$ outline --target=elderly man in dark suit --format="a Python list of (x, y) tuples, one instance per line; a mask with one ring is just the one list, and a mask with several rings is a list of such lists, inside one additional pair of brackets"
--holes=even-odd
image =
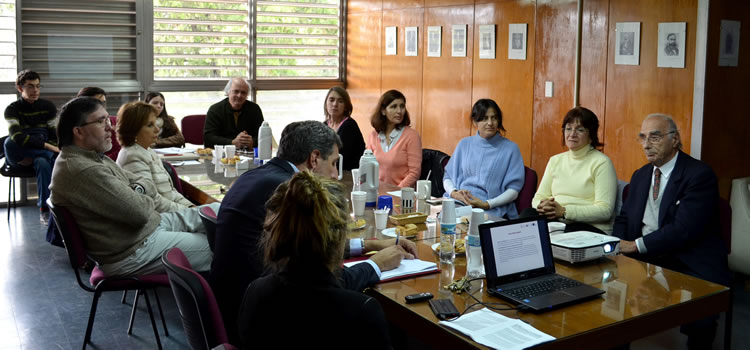
[[(709, 166), (681, 151), (680, 133), (671, 117), (663, 114), (651, 114), (644, 120), (638, 137), (649, 163), (635, 172), (631, 178), (629, 195), (615, 223), (613, 235), (621, 238), (620, 251), (638, 259), (727, 286), (731, 278), (727, 266), (727, 252), (719, 236), (716, 221), (718, 211), (716, 205), (718, 198), (717, 178)], [(680, 329), (688, 336), (688, 349), (702, 349), (711, 347), (716, 329), (716, 316), (687, 324)]]
[[(319, 175), (335, 178), (339, 175), (336, 167), (341, 141), (337, 134), (323, 123), (315, 121), (305, 121), (289, 124), (282, 133), (277, 156), (261, 167), (246, 172), (235, 182), (222, 202), (218, 217), (213, 261), (210, 274), (210, 281), (217, 298), (231, 342), (235, 342), (237, 329), (236, 320), (242, 297), (250, 282), (265, 274), (262, 253), (258, 245), (262, 234), (266, 213), (265, 203), (280, 184), (290, 179), (297, 172), (308, 169)], [(370, 251), (380, 251), (369, 259), (368, 263), (359, 264), (342, 270), (340, 276), (342, 287), (352, 290), (361, 290), (379, 281), (380, 272), (398, 267), (403, 257), (412, 258), (416, 255), (416, 244), (407, 240), (400, 240), (397, 246), (394, 240), (371, 240), (351, 239), (345, 245), (345, 256), (354, 256)]]

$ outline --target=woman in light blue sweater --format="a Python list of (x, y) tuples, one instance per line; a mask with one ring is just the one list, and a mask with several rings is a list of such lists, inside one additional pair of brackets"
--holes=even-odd
[(484, 209), (489, 214), (496, 217), (516, 218), (518, 214), (514, 201), (524, 184), (524, 165), (518, 145), (501, 135), (506, 131), (502, 124), (502, 111), (492, 99), (480, 99), (473, 106), (471, 117), (473, 123), (477, 130), (477, 134), (463, 139), (458, 144), (447, 166), (443, 181), (446, 195), (473, 207)]

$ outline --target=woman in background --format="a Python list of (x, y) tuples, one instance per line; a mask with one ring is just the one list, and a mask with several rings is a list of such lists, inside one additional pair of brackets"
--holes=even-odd
[(145, 97), (145, 102), (156, 107), (157, 113), (156, 125), (160, 129), (159, 134), (154, 146), (155, 148), (174, 147), (182, 147), (185, 143), (184, 137), (177, 126), (174, 117), (168, 115), (166, 109), (164, 96), (159, 92), (149, 92)]
[(583, 107), (575, 107), (567, 113), (562, 124), (563, 144), (570, 150), (551, 157), (536, 193), (532, 200), (532, 207), (536, 208), (537, 212), (549, 218), (565, 222), (567, 232), (580, 230), (611, 234), (617, 189), (617, 179), (612, 161), (597, 149), (603, 146), (598, 139), (599, 122), (597, 116), (591, 111)]
[(359, 167), (359, 161), (365, 149), (365, 143), (363, 137), (356, 121), (351, 116), (353, 108), (349, 95), (344, 88), (338, 87), (332, 87), (328, 92), (324, 104), (325, 123), (331, 128), (336, 131), (343, 144), (343, 148), (339, 152), (344, 158), (343, 170), (349, 170), (354, 169)]
[(505, 130), (502, 124), (502, 113), (496, 102), (490, 99), (480, 99), (473, 105), (471, 119), (477, 130), (477, 134), (463, 139), (458, 144), (446, 167), (443, 183), (447, 195), (468, 205), (483, 209), (493, 217), (517, 218), (518, 213), (514, 202), (524, 184), (524, 166), (520, 150), (516, 144), (503, 136)]
[(367, 141), (367, 148), (372, 150), (379, 164), (379, 180), (400, 187), (414, 187), (420, 175), (422, 158), (422, 148), (420, 135), (410, 127), (410, 117), (405, 105), (406, 101), (405, 96), (397, 90), (389, 90), (382, 95), (371, 118), (371, 124), (374, 128)]
[[(391, 349), (388, 328), (383, 311), (376, 300), (357, 291), (343, 289), (337, 277), (344, 252), (348, 228), (349, 212), (344, 189), (337, 181), (315, 175), (307, 170), (295, 174), (292, 179), (280, 185), (266, 204), (268, 211), (260, 244), (266, 266), (272, 273), (253, 281), (246, 290), (238, 316), (239, 332), (243, 348), (276, 348), (281, 349), (298, 347), (300, 339), (304, 339), (310, 345), (320, 345), (330, 349), (360, 348), (373, 349)], [(361, 336), (366, 331), (366, 342)], [(295, 330), (291, 336), (289, 330)]]
[(142, 102), (131, 102), (122, 106), (118, 112), (117, 137), (123, 147), (117, 158), (117, 164), (124, 169), (141, 176), (147, 181), (153, 182), (158, 192), (156, 196), (156, 211), (161, 212), (171, 212), (193, 206), (193, 204), (179, 193), (175, 188), (171, 178), (164, 167), (161, 159), (150, 147), (156, 142), (159, 132), (159, 128), (156, 124), (157, 109), (152, 105)]

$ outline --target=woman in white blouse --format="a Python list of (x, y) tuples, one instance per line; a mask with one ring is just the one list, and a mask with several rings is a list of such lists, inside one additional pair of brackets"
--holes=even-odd
[(161, 212), (171, 212), (193, 206), (191, 202), (181, 195), (175, 188), (171, 178), (165, 169), (159, 156), (150, 148), (157, 140), (160, 128), (156, 125), (157, 109), (153, 106), (143, 102), (131, 102), (122, 106), (118, 112), (117, 135), (118, 140), (123, 147), (117, 158), (117, 164), (123, 168), (144, 178), (145, 181), (152, 181), (159, 192), (156, 198), (156, 211)]

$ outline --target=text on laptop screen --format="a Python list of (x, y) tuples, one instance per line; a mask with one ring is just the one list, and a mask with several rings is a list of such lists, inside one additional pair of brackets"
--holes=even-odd
[(533, 221), (503, 226), (493, 227), (490, 231), (492, 243), (492, 247), (494, 247), (494, 258), (497, 271), (497, 276), (504, 276), (520, 272), (532, 270), (544, 267), (544, 256), (538, 230), (538, 221)]

